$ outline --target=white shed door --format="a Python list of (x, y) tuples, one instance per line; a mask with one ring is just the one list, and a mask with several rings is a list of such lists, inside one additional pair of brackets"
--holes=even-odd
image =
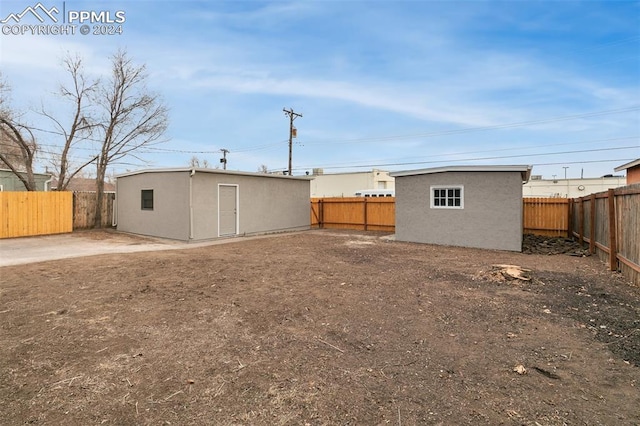
[(219, 229), (219, 236), (237, 235), (237, 185), (219, 185), (219, 202), (218, 207)]

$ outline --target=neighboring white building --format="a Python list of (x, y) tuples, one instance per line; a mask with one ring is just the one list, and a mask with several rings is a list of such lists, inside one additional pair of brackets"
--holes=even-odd
[(523, 197), (547, 197), (570, 198), (576, 198), (583, 197), (590, 194), (607, 191), (609, 189), (627, 185), (625, 176), (604, 176), (599, 178), (553, 179), (544, 179), (540, 176), (532, 175), (528, 183), (523, 185)]
[(389, 175), (388, 171), (373, 169), (372, 171), (362, 172), (328, 174), (324, 174), (322, 169), (313, 169), (311, 185), (311, 197), (352, 197), (356, 196), (356, 192), (364, 190), (395, 190), (395, 179)]

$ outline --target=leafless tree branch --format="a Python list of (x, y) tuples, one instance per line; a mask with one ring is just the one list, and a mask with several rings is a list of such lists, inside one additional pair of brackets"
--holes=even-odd
[(150, 92), (146, 86), (148, 76), (145, 65), (135, 65), (125, 50), (120, 50), (112, 56), (112, 72), (110, 78), (106, 83), (100, 84), (93, 97), (95, 103), (102, 113), (98, 121), (101, 133), (102, 144), (97, 160), (97, 184), (98, 188), (95, 221), (95, 227), (100, 226), (101, 220), (102, 192), (104, 192), (104, 179), (108, 165), (126, 156), (131, 156), (138, 158), (136, 154), (141, 148), (160, 142), (166, 130), (168, 122), (168, 110), (159, 96)]
[(87, 104), (90, 100), (90, 96), (98, 89), (99, 81), (90, 81), (85, 74), (81, 57), (67, 53), (62, 62), (65, 69), (71, 78), (71, 82), (68, 86), (60, 85), (59, 94), (73, 105), (73, 116), (68, 130), (54, 115), (41, 108), (40, 114), (50, 119), (59, 130), (64, 137), (64, 145), (58, 157), (54, 161), (54, 166), (58, 180), (57, 190), (63, 191), (67, 188), (72, 178), (76, 175), (85, 167), (93, 162), (96, 158), (74, 167), (70, 161), (70, 155), (74, 146), (88, 140), (97, 125), (93, 121), (90, 110)]

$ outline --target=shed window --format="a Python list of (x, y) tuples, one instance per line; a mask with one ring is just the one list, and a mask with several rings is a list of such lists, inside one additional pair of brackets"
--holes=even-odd
[(456, 185), (454, 186), (431, 186), (431, 200), (430, 207), (438, 209), (464, 209), (464, 188), (460, 185)]
[(153, 190), (142, 190), (141, 193), (141, 209), (144, 210), (153, 210), (154, 206), (154, 199)]

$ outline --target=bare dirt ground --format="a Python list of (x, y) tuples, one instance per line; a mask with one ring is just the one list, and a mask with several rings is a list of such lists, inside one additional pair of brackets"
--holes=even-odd
[[(370, 233), (323, 231), (181, 250), (101, 255), (0, 268), (0, 424), (57, 424), (334, 425), (497, 424), (512, 425), (640, 425), (640, 292), (593, 257), (513, 253), (390, 242)], [(526, 268), (529, 281), (506, 278), (493, 264), (511, 264)]]

